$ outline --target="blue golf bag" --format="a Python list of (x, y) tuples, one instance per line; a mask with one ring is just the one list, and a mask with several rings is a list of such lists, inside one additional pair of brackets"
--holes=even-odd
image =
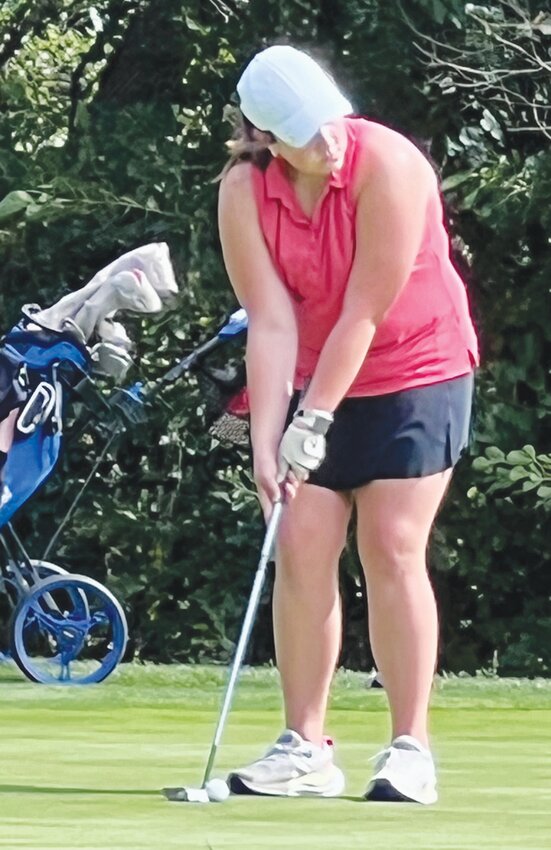
[[(119, 343), (114, 341), (112, 324), (109, 328), (110, 340), (90, 347), (76, 322), (62, 320), (60, 328), (42, 327), (38, 323), (45, 313), (52, 325), (50, 312), (24, 307), (22, 319), (0, 342), (0, 556), (0, 596), (5, 603), (0, 615), (5, 619), (3, 657), (12, 659), (29, 679), (44, 683), (85, 684), (103, 681), (123, 658), (128, 638), (127, 621), (121, 604), (105, 586), (89, 577), (67, 573), (62, 567), (45, 559), (87, 485), (82, 488), (54, 534), (42, 559), (30, 558), (11, 521), (16, 512), (38, 491), (55, 469), (62, 446), (65, 407), (70, 394), (85, 387), (94, 389), (94, 370), (100, 365), (104, 375), (106, 364), (122, 377), (121, 364), (127, 367), (126, 343), (120, 348), (121, 330), (117, 329)], [(145, 418), (146, 395), (140, 382), (113, 392), (106, 403), (100, 394), (109, 418), (107, 447), (118, 434)], [(200, 369), (207, 354), (247, 330), (247, 316), (242, 310), (234, 314), (216, 336), (182, 359), (149, 390), (148, 398), (188, 371)], [(242, 391), (241, 378), (206, 368), (202, 373), (222, 401), (215, 416), (218, 424), (226, 418), (237, 423), (241, 440), (246, 432), (246, 414), (228, 414), (222, 408)], [(90, 480), (106, 452), (102, 453), (86, 481)]]

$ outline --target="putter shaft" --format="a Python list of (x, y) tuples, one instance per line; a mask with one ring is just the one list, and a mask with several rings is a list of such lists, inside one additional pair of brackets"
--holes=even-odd
[(255, 576), (239, 639), (237, 645), (225, 694), (204, 774), (202, 785), (203, 789), (210, 777), (216, 754), (231, 705), (232, 698), (242, 661), (246, 650), (258, 607), (268, 565), (272, 556), (283, 507), (283, 501), (278, 501), (274, 505), (267, 527)]

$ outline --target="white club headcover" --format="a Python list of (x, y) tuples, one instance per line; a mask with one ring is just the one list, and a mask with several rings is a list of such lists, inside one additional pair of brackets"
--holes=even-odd
[(133, 344), (124, 327), (121, 323), (113, 320), (112, 318), (107, 317), (96, 324), (96, 334), (102, 341), (114, 344), (127, 350), (131, 349)]
[(120, 310), (144, 313), (159, 312), (163, 307), (161, 298), (174, 294), (178, 291), (166, 243), (152, 243), (125, 254), (97, 273), (87, 285), (63, 298), (51, 307), (34, 313), (33, 317), (38, 325), (57, 331), (68, 329), (79, 332), (85, 342), (96, 332), (101, 338), (101, 329), (106, 329), (102, 322)]
[(109, 277), (85, 300), (75, 309), (70, 317), (72, 323), (78, 326), (86, 340), (90, 338), (96, 328), (105, 318), (114, 314), (120, 310), (129, 310), (133, 312), (148, 313), (159, 312), (162, 308), (162, 302), (159, 296), (143, 272), (137, 270), (133, 271), (121, 271)]
[(179, 293), (170, 258), (168, 244), (164, 243), (151, 243), (126, 253), (101, 270), (93, 277), (88, 285), (104, 283), (106, 279), (123, 271), (138, 270), (144, 272), (153, 288), (161, 298)]
[(100, 342), (93, 346), (91, 350), (91, 356), (94, 373), (115, 378), (117, 382), (123, 381), (129, 369), (132, 365), (132, 361), (127, 351), (123, 348), (112, 343), (104, 342)]

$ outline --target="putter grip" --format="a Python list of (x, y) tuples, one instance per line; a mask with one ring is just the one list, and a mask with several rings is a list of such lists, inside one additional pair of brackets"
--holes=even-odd
[(283, 502), (280, 500), (274, 504), (270, 518), (267, 527), (260, 556), (260, 563), (265, 559), (268, 563), (272, 556), (280, 520), (283, 507)]

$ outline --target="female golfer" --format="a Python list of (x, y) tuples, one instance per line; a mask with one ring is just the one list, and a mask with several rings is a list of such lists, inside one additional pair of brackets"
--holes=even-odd
[(474, 367), (479, 356), (464, 286), (451, 261), (436, 176), (422, 153), (401, 135), (380, 124), (350, 116), (353, 108), (322, 68), (308, 55), (289, 46), (273, 46), (255, 55), (237, 85), (244, 125), (220, 185), (219, 226), (226, 268), (238, 298), (249, 314), (247, 365), (255, 478), (265, 514), (279, 497), (281, 481), (289, 494), (278, 542), (274, 603), (275, 646), (284, 695), (286, 729), (263, 758), (229, 775), (233, 793), (334, 796), (342, 792), (345, 781), (323, 732), (328, 695), (340, 648), (341, 630), (338, 566), (352, 512), (357, 511), (357, 546), (366, 576), (371, 647), (388, 695), (392, 725), (390, 744), (379, 757), (367, 789), (366, 799), (432, 803), (437, 799), (435, 769), (428, 742), (427, 713), (437, 651), (437, 610), (426, 568), (426, 548), (431, 526), (468, 436)]

